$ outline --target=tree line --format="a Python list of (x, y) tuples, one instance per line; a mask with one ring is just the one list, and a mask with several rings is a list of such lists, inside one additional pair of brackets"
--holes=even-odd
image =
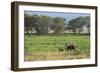
[(45, 15), (35, 15), (37, 14), (30, 15), (26, 13), (24, 15), (24, 27), (25, 25), (24, 29), (26, 33), (33, 33), (42, 34), (46, 34), (51, 31), (53, 32), (51, 33), (64, 33), (64, 31), (69, 31), (69, 30), (73, 32), (74, 33), (78, 33), (76, 32), (81, 33), (83, 30), (83, 26), (86, 26), (88, 30), (88, 34), (90, 30), (90, 17), (88, 16), (77, 17), (77, 18), (69, 20), (70, 21), (66, 22), (66, 19), (62, 17), (55, 17), (55, 18)]

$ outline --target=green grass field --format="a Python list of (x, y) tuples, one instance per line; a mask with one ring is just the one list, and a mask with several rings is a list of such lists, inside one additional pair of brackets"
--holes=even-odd
[[(25, 51), (24, 56), (24, 60), (27, 61), (36, 61), (51, 60), (61, 60), (76, 59), (83, 59), (90, 58), (90, 39), (89, 35), (66, 35), (63, 34), (59, 35), (25, 35), (24, 40), (25, 43), (23, 44), (25, 45), (24, 48), (25, 48), (24, 53)], [(59, 52), (58, 49), (59, 47), (64, 48), (65, 43), (69, 43), (70, 42), (75, 43), (76, 45), (75, 50), (76, 48), (75, 52), (73, 51), (69, 52), (71, 51), (67, 51)]]

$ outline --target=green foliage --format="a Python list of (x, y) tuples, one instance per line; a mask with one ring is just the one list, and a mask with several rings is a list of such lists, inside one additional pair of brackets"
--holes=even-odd
[(59, 33), (63, 32), (64, 28), (64, 19), (60, 17), (57, 17), (53, 19), (55, 27), (55, 33)]
[(90, 33), (90, 17), (88, 16), (86, 17), (84, 17), (85, 24), (88, 29), (88, 33)]
[(65, 33), (65, 27), (67, 31), (68, 30), (72, 30), (70, 31), (76, 33), (81, 33), (83, 29), (83, 26), (86, 26), (88, 30), (88, 34), (90, 31), (90, 17), (88, 16), (78, 17), (67, 22), (65, 21), (67, 20), (61, 17), (57, 17), (53, 18), (49, 16), (45, 15), (36, 15), (38, 14), (34, 15), (36, 14), (31, 15), (26, 13), (24, 13), (24, 20), (25, 30), (25, 34), (27, 31), (27, 33), (31, 32), (32, 33), (43, 34), (47, 34), (48, 32), (57, 33)]
[[(43, 34), (48, 33), (48, 24), (49, 26), (52, 22), (52, 18), (48, 16), (42, 15), (41, 16), (37, 15), (29, 15), (25, 13), (24, 16), (25, 32), (26, 31), (31, 31), (31, 32), (35, 31), (40, 34)], [(33, 31), (33, 29), (34, 29), (34, 30)]]
[(24, 20), (25, 30), (26, 32), (31, 31), (31, 32), (34, 31), (33, 28), (35, 29), (38, 28), (37, 23), (38, 25), (39, 16), (37, 15), (32, 15), (32, 16), (25, 13), (24, 16)]
[(79, 33), (81, 32), (84, 25), (88, 25), (89, 27), (90, 23), (90, 17), (77, 17), (77, 18), (70, 20), (68, 25), (72, 30), (72, 31), (76, 33), (77, 32), (77, 28)]
[(42, 25), (38, 28), (40, 28), (40, 32), (41, 34), (45, 34), (48, 33), (48, 27), (51, 21), (51, 18), (49, 16), (45, 16), (44, 15), (40, 16), (40, 21), (39, 25)]

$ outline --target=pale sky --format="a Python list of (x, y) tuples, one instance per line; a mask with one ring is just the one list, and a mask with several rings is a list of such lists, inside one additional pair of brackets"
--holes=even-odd
[(74, 13), (62, 12), (50, 12), (38, 11), (23, 11), (26, 13), (30, 15), (36, 14), (39, 15), (44, 15), (52, 17), (52, 18), (57, 17), (61, 17), (66, 19), (67, 20), (73, 19), (78, 17), (81, 16), (90, 16), (90, 14), (88, 13)]

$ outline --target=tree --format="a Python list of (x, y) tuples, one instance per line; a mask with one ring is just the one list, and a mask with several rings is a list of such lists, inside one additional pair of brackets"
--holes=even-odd
[(64, 28), (64, 19), (60, 17), (57, 17), (53, 19), (53, 20), (55, 27), (55, 33), (59, 33), (63, 32)]
[(90, 32), (90, 18), (91, 17), (87, 16), (85, 17), (84, 17), (86, 28), (87, 26), (88, 32), (89, 34)]
[(39, 23), (40, 27), (39, 28), (41, 32), (39, 33), (46, 34), (48, 33), (48, 28), (51, 22), (51, 18), (48, 16), (42, 15), (41, 14)]
[(78, 17), (77, 19), (76, 17), (77, 23), (76, 22), (77, 26), (78, 32), (79, 33), (83, 31), (83, 27), (85, 24), (85, 22), (84, 17)]
[(32, 31), (32, 25), (31, 16), (25, 13), (24, 16), (24, 21), (25, 29), (24, 30), (28, 32), (31, 31)]
[(40, 24), (39, 19), (40, 21), (40, 16), (36, 15), (32, 15), (32, 19), (34, 31), (36, 31), (36, 33), (40, 33), (40, 29), (39, 31)]
[(73, 19), (69, 21), (68, 27), (71, 29), (72, 29), (73, 32), (76, 33), (76, 29), (77, 29), (75, 22), (75, 19)]
[(25, 31), (27, 31), (29, 34), (29, 32), (33, 33), (34, 32), (38, 34), (44, 34), (48, 33), (48, 29), (49, 25), (53, 24), (52, 23), (52, 18), (48, 16), (42, 15), (40, 16), (35, 14), (31, 15), (30, 15), (26, 13), (25, 12), (24, 17)]
[(78, 31), (79, 34), (83, 29), (82, 29), (85, 23), (84, 17), (78, 17), (69, 21), (68, 27), (71, 28), (74, 33), (76, 33)]
[(33, 33), (32, 32), (36, 31), (37, 25), (39, 18), (39, 16), (37, 15), (30, 15), (26, 13), (24, 14), (24, 18), (25, 30), (26, 31), (29, 33), (29, 32)]

